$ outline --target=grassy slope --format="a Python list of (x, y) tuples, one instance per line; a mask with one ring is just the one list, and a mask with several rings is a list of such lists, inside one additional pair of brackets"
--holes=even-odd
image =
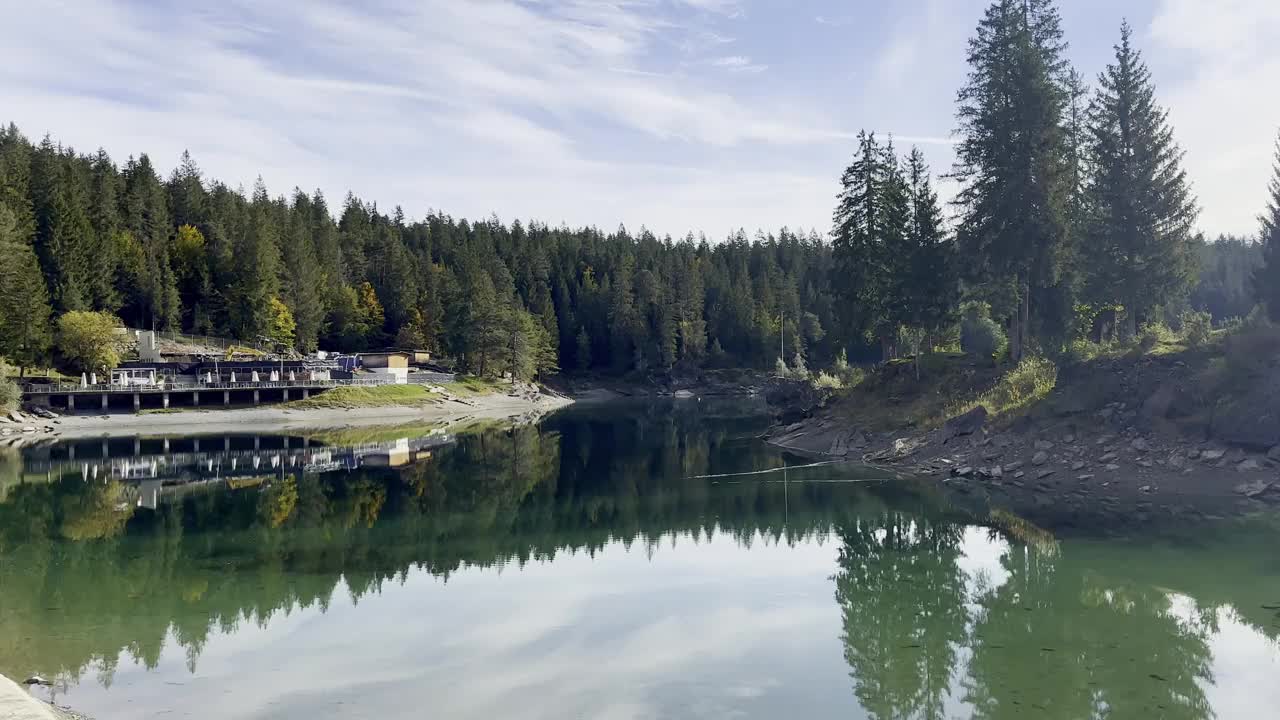
[[(844, 392), (833, 406), (833, 414), (858, 427), (878, 431), (938, 427), (947, 420), (982, 404), (997, 424), (1044, 412), (1093, 412), (1112, 402), (1126, 402), (1132, 407), (1141, 405), (1171, 380), (1203, 390), (1204, 400), (1219, 407), (1251, 392), (1249, 363), (1254, 358), (1264, 359), (1275, 354), (1270, 347), (1280, 348), (1280, 331), (1268, 328), (1227, 336), (1219, 331), (1202, 347), (1192, 347), (1178, 337), (1159, 338), (1142, 346), (1092, 346), (1089, 353), (1062, 362), (1061, 368), (1048, 360), (1033, 357), (1015, 368), (992, 366), (961, 354), (941, 353), (924, 357), (918, 381), (914, 364), (908, 360), (890, 362), (867, 377), (863, 383)], [(1212, 411), (1207, 404), (1203, 408), (1188, 407), (1190, 417), (1200, 423), (1195, 410)]]
[[(308, 399), (291, 402), (284, 406), (290, 409), (344, 409), (434, 405), (443, 402), (445, 398), (440, 394), (430, 392), (429, 386), (413, 384), (363, 387), (340, 387), (315, 395)], [(508, 386), (498, 381), (467, 377), (442, 386), (450, 395), (461, 398), (476, 397), (503, 391)]]

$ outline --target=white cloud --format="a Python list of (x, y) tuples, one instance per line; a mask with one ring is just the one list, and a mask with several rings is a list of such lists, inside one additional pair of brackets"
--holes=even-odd
[(1257, 233), (1254, 217), (1264, 209), (1275, 137), (1280, 124), (1280, 95), (1274, 92), (1280, 73), (1280, 4), (1272, 0), (1228, 0), (1210, 5), (1193, 0), (1162, 0), (1148, 31), (1153, 46), (1146, 56), (1151, 65), (1167, 64), (1178, 71), (1155, 75), (1160, 99), (1167, 104), (1178, 141), (1186, 151), (1186, 167), (1203, 208), (1200, 225), (1208, 232)]

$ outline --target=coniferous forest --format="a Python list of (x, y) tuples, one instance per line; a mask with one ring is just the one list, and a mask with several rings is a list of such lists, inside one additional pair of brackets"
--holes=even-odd
[[(0, 355), (22, 367), (49, 363), (55, 318), (79, 309), (110, 312), (127, 326), (269, 341), (306, 352), (319, 348), (347, 351), (393, 346), (431, 349), (470, 373), (530, 377), (558, 370), (625, 372), (684, 367), (773, 367), (784, 347), (787, 365), (824, 365), (844, 356), (872, 361), (956, 341), (961, 316), (987, 316), (1007, 333), (1009, 358), (1060, 351), (1104, 310), (1118, 311), (1126, 330), (1196, 307), (1221, 320), (1246, 313), (1278, 287), (1268, 279), (1280, 270), (1275, 219), (1264, 225), (1263, 245), (1229, 237), (1209, 244), (1196, 234), (1198, 207), (1169, 119), (1128, 25), (1119, 28), (1114, 59), (1090, 86), (1066, 59), (1067, 44), (1054, 0), (996, 0), (983, 15), (968, 46), (969, 75), (957, 98), (955, 167), (930, 170), (916, 149), (896, 147), (891, 136), (862, 132), (845, 173), (833, 182), (833, 221), (829, 234), (789, 230), (738, 232), (724, 239), (657, 237), (646, 230), (551, 227), (534, 221), (464, 220), (434, 211), (417, 220), (352, 195), (336, 202), (318, 192), (272, 193), (260, 179), (248, 192), (206, 176), (188, 154), (167, 175), (145, 153), (119, 162), (100, 150), (86, 154), (48, 137), (33, 142), (12, 124), (0, 132)], [(961, 186), (954, 203), (943, 204), (934, 189), (937, 172), (948, 172)]]

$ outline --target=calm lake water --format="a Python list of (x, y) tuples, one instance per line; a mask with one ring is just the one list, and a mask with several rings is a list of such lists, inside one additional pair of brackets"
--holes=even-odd
[(1073, 532), (1065, 538), (950, 501), (930, 487), (879, 481), (874, 473), (787, 457), (755, 440), (767, 421), (731, 407), (678, 403), (573, 409), (532, 427), (451, 434), (415, 427), (291, 437), (218, 437), (93, 441), (0, 455), (0, 674), (57, 679), (44, 694), (100, 720), (119, 718), (877, 718), (1272, 718), (1280, 716), (1280, 524), (1267, 517), (1183, 527)]

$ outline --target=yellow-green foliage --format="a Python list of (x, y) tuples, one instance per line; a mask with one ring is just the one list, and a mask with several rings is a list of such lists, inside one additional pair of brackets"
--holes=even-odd
[(57, 322), (57, 345), (60, 355), (70, 367), (80, 372), (104, 372), (118, 366), (120, 359), (118, 347), (122, 337), (117, 331), (121, 324), (120, 320), (108, 312), (70, 311), (61, 316)]
[(339, 387), (313, 396), (307, 399), (289, 403), (287, 407), (301, 409), (346, 409), (421, 405), (437, 402), (441, 399), (439, 395), (432, 395), (426, 386), (413, 384), (404, 385), (386, 385), (365, 387), (351, 386)]
[(9, 376), (14, 372), (4, 361), (0, 360), (0, 412), (7, 412), (16, 409), (19, 403), (21, 394), (17, 385)]
[(835, 390), (839, 390), (845, 387), (843, 380), (837, 376), (821, 371), (819, 371), (813, 381), (813, 384), (817, 387)]
[(1033, 356), (1026, 358), (1017, 366), (1002, 375), (994, 386), (976, 397), (951, 405), (947, 409), (947, 416), (952, 417), (962, 414), (980, 405), (985, 407), (990, 414), (999, 415), (1025, 409), (1035, 402), (1044, 399), (1056, 387), (1058, 368), (1052, 361), (1042, 357)]

